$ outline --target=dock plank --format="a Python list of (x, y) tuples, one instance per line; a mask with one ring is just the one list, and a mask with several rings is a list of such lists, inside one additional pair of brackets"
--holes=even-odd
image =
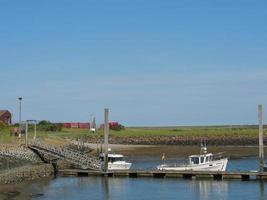
[(237, 172), (231, 171), (232, 172), (227, 171), (223, 172), (219, 171), (170, 171), (148, 170), (120, 170), (104, 172), (94, 170), (72, 169), (64, 169), (58, 171), (59, 175), (64, 176), (81, 176), (87, 174), (85, 175), (92, 176), (97, 176), (120, 177), (130, 177), (134, 178), (141, 177), (170, 178), (174, 178), (197, 179), (205, 179), (224, 180), (222, 179), (229, 180), (233, 179), (248, 180), (252, 178), (250, 177), (256, 177), (257, 180), (267, 180), (267, 172), (262, 173), (256, 172), (252, 172), (246, 171), (242, 172), (238, 171)]

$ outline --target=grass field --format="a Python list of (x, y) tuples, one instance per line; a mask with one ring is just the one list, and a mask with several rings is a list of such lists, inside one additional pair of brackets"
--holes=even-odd
[[(123, 129), (125, 130), (117, 131), (110, 130), (110, 136), (125, 137), (129, 136), (133, 137), (160, 136), (179, 136), (183, 137), (184, 136), (189, 137), (200, 136), (205, 137), (214, 136), (218, 137), (223, 136), (235, 136), (258, 137), (258, 130), (257, 126), (237, 126), (233, 127), (227, 126), (206, 126), (204, 127), (139, 127), (141, 128), (134, 127), (130, 127)], [(84, 136), (93, 137), (99, 137), (99, 138), (103, 137), (103, 130), (98, 130), (96, 134), (91, 133), (86, 129), (64, 129), (60, 132), (51, 132), (37, 131), (37, 137), (41, 138), (58, 139), (58, 140), (79, 138)], [(8, 128), (0, 131), (0, 143), (11, 142), (18, 139), (10, 136), (10, 132)], [(29, 136), (33, 138), (33, 132), (29, 132)], [(264, 135), (267, 135), (266, 130)]]
[[(110, 130), (110, 136), (125, 137), (129, 136), (130, 137), (135, 137), (158, 136), (179, 136), (184, 137), (182, 136), (192, 137), (196, 136), (209, 137), (213, 136), (220, 137), (220, 136), (257, 137), (258, 135), (258, 130), (257, 126), (212, 126), (208, 126), (204, 127), (155, 127), (151, 128), (147, 127), (139, 127), (141, 128), (131, 127), (126, 128), (120, 131), (116, 131)], [(79, 138), (84, 136), (93, 137), (99, 137), (99, 138), (103, 137), (103, 130), (98, 130), (96, 134), (91, 133), (86, 129), (64, 129), (60, 132), (51, 132), (37, 131), (37, 137), (41, 138), (45, 138), (58, 140)], [(8, 127), (0, 132), (0, 143), (11, 142), (17, 140), (17, 138), (11, 137)], [(33, 132), (29, 132), (29, 136), (33, 138)], [(264, 135), (267, 135), (266, 130)]]

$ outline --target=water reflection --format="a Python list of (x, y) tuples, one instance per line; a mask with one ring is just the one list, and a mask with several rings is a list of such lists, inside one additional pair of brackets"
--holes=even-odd
[(258, 199), (262, 200), (265, 200), (265, 185), (263, 184), (265, 184), (263, 180), (259, 182), (260, 186), (259, 185), (260, 190), (259, 194), (261, 194), (259, 196), (261, 197)]
[(195, 194), (197, 196), (201, 199), (213, 199), (216, 195), (218, 198), (218, 196), (222, 199), (227, 199), (228, 195), (228, 181), (221, 181), (203, 180), (193, 180), (190, 185), (191, 185), (191, 188)]
[(127, 199), (132, 200), (139, 199), (152, 199), (156, 200), (167, 199), (174, 199), (179, 194), (180, 199), (204, 199), (208, 200), (221, 199), (256, 199), (265, 200), (266, 181), (245, 181), (237, 180), (225, 181), (203, 180), (162, 179), (146, 178), (131, 179), (127, 178), (97, 177), (80, 177), (78, 178), (59, 178), (48, 181), (43, 181), (7, 187), (4, 188), (0, 187), (0, 200), (29, 200), (33, 199), (44, 200), (54, 199), (61, 200), (68, 200), (79, 199), (83, 200), (87, 199), (96, 200), (102, 199), (106, 200), (121, 199)]
[(103, 195), (104, 195), (103, 199), (106, 200), (110, 200), (109, 185), (109, 178), (107, 177), (103, 177), (101, 180), (102, 185), (103, 189)]

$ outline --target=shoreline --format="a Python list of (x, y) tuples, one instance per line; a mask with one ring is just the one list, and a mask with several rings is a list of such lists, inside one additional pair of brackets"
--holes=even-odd
[[(238, 136), (208, 136), (210, 137), (204, 136), (115, 136), (111, 135), (109, 138), (109, 144), (135, 145), (172, 145), (195, 146), (199, 146), (202, 141), (206, 141), (207, 146), (257, 146), (259, 141), (258, 137)], [(92, 136), (87, 136), (84, 142), (91, 143), (99, 143), (104, 140), (98, 137)], [(267, 138), (265, 135), (264, 139), (264, 143), (267, 143)]]
[(0, 173), (0, 185), (15, 184), (22, 182), (29, 181), (31, 181), (44, 178), (51, 177), (54, 175), (54, 169), (52, 165), (50, 164), (41, 164), (39, 165), (33, 165), (23, 166), (11, 169), (7, 171), (4, 171), (4, 173)]
[[(110, 143), (112, 144), (108, 144), (111, 149), (119, 150), (137, 148), (141, 148), (158, 147), (196, 147), (200, 148), (200, 145), (180, 145), (172, 144), (174, 145), (162, 144), (164, 145), (158, 144), (159, 145), (151, 144), (119, 144)], [(248, 148), (258, 148), (258, 145), (254, 144), (256, 145), (206, 145), (209, 147), (226, 147), (233, 148), (231, 147)], [(94, 150), (97, 150), (97, 146), (99, 149), (100, 145), (101, 144), (95, 143), (84, 143), (84, 146), (90, 148)], [(265, 148), (267, 148), (267, 145), (264, 145)], [(102, 144), (102, 147), (104, 147), (104, 144)]]
[[(127, 157), (157, 157), (161, 158), (163, 152), (166, 156), (174, 158), (178, 156), (179, 157), (186, 157), (192, 154), (198, 154), (200, 149), (200, 145), (143, 145), (120, 144), (109, 144), (109, 148), (111, 149), (111, 152), (122, 154)], [(244, 146), (230, 145), (229, 146), (207, 145), (208, 152), (217, 153), (221, 152), (225, 152), (225, 155), (233, 159), (245, 157), (258, 156), (258, 146), (251, 145), (249, 146), (242, 145)], [(84, 143), (85, 147), (90, 148), (97, 151), (97, 146), (100, 150), (100, 145), (93, 143)], [(267, 154), (267, 148), (265, 148), (265, 154)], [(104, 148), (104, 145), (101, 147)]]

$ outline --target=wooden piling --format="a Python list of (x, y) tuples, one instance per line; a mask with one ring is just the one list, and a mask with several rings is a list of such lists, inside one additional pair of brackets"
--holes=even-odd
[(258, 105), (258, 112), (259, 128), (259, 172), (262, 173), (264, 172), (264, 152), (263, 135), (263, 109), (262, 105)]
[(109, 113), (109, 109), (107, 108), (105, 108), (104, 111), (104, 117), (105, 121), (104, 126), (104, 140), (105, 150), (104, 165), (104, 171), (107, 172), (108, 172), (108, 141), (109, 129), (109, 125), (108, 121), (109, 121), (108, 117)]

